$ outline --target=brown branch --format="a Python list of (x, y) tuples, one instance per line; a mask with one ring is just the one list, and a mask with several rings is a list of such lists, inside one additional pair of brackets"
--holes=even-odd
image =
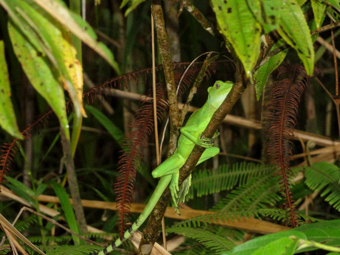
[[(156, 240), (159, 234), (159, 230), (161, 225), (161, 220), (165, 212), (168, 203), (170, 199), (170, 192), (168, 187), (159, 200), (151, 214), (147, 225), (143, 232), (143, 238), (140, 245), (138, 253), (139, 255), (149, 254), (152, 248), (153, 244)], [(243, 77), (243, 70), (240, 64), (238, 64), (236, 70), (236, 81), (231, 92), (229, 94), (220, 108), (216, 111), (211, 120), (207, 128), (202, 135), (204, 137), (212, 137), (216, 131), (218, 127), (225, 117), (230, 111), (244, 90), (245, 88), (245, 83)], [(195, 146), (191, 154), (184, 165), (180, 170), (180, 174), (179, 183), (180, 184), (189, 176), (204, 150), (205, 149), (199, 146)]]
[(169, 104), (170, 130), (169, 148), (168, 155), (171, 155), (174, 151), (176, 147), (177, 143), (177, 139), (179, 134), (180, 121), (179, 120), (179, 110), (177, 105), (177, 101), (176, 88), (173, 68), (173, 64), (171, 60), (171, 57), (169, 48), (167, 35), (165, 27), (164, 19), (162, 7), (159, 0), (154, 0), (151, 7), (152, 16), (153, 16), (157, 33), (157, 41), (160, 54), (161, 55), (163, 68), (168, 96)]
[(219, 33), (218, 32), (215, 26), (207, 19), (205, 17), (191, 2), (187, 1), (183, 1), (183, 5), (186, 10), (200, 23), (205, 30), (213, 36), (218, 38)]
[(67, 172), (68, 183), (71, 195), (71, 196), (75, 202), (73, 207), (75, 212), (76, 219), (82, 233), (87, 233), (87, 226), (84, 212), (83, 208), (81, 204), (81, 199), (79, 191), (78, 183), (76, 174), (75, 169), (74, 162), (72, 157), (71, 146), (70, 142), (66, 137), (64, 130), (60, 127), (61, 136), (61, 140), (63, 152), (64, 156), (63, 157), (64, 162)]

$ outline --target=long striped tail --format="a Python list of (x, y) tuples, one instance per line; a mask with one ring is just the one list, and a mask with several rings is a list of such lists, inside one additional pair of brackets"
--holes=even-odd
[(125, 241), (131, 237), (133, 233), (139, 229), (139, 228), (145, 221), (151, 213), (159, 199), (170, 182), (172, 177), (172, 175), (168, 175), (161, 177), (149, 201), (145, 207), (143, 211), (135, 222), (131, 227), (131, 228), (124, 233), (123, 238), (124, 239), (118, 239), (101, 251), (97, 253), (90, 253), (90, 255), (108, 255), (114, 248), (119, 246)]

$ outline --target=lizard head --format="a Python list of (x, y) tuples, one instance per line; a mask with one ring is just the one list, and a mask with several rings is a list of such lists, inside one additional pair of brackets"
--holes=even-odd
[(224, 100), (231, 90), (234, 83), (230, 81), (228, 81), (224, 82), (219, 80), (215, 82), (213, 86), (209, 87), (208, 90), (209, 95), (208, 96), (208, 100), (209, 104), (210, 104), (217, 108), (221, 105)]

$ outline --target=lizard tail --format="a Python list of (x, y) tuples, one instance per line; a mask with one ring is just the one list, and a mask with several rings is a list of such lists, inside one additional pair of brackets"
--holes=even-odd
[(97, 253), (90, 253), (90, 255), (107, 255), (116, 247), (120, 246), (121, 244), (132, 236), (134, 232), (138, 230), (139, 228), (145, 221), (151, 213), (156, 204), (166, 188), (170, 182), (172, 177), (172, 175), (167, 175), (162, 177), (161, 177), (149, 201), (145, 207), (143, 211), (135, 222), (131, 227), (131, 228), (124, 233), (123, 238), (124, 239), (118, 239), (101, 251)]

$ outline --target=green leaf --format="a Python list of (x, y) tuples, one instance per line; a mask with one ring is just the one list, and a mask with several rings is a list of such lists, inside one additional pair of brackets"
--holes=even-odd
[(307, 0), (297, 0), (297, 3), (300, 5), (298, 6), (302, 6)]
[(265, 255), (269, 254), (274, 255), (293, 255), (298, 243), (298, 239), (293, 236), (288, 236), (290, 237), (284, 237), (269, 243), (266, 245), (257, 250), (253, 253), (250, 254), (255, 255)]
[(340, 5), (338, 0), (324, 0), (335, 8), (339, 10), (337, 11), (340, 11)]
[(31, 197), (34, 197), (35, 196), (35, 192), (30, 188), (21, 182), (9, 176), (6, 176), (5, 178), (16, 187), (26, 194)]
[(242, 63), (248, 76), (250, 76), (253, 69), (256, 63), (260, 50), (261, 41), (260, 37), (261, 33), (261, 27), (248, 7), (247, 0), (230, 0), (226, 1), (222, 0), (212, 0), (211, 3), (216, 16), (220, 31), (227, 40), (232, 46), (236, 54)]
[(281, 17), (281, 7), (284, 1), (280, 0), (247, 0), (247, 2), (249, 6), (257, 20), (262, 26), (264, 29), (265, 33), (268, 33), (278, 28), (279, 28), (279, 21)]
[(33, 0), (47, 12), (62, 24), (66, 27), (81, 40), (106, 60), (115, 70), (119, 75), (120, 73), (118, 63), (114, 59), (112, 52), (102, 43), (97, 42), (95, 38), (88, 33), (85, 28), (89, 26), (83, 27), (78, 24), (79, 18), (76, 22), (73, 18), (75, 14), (71, 15), (69, 11), (61, 2), (53, 0)]
[(69, 133), (65, 102), (63, 89), (60, 85), (50, 67), (49, 61), (47, 57), (42, 55), (26, 38), (16, 26), (9, 22), (8, 27), (11, 40), (13, 45), (14, 51), (26, 74), (32, 85), (42, 97), (44, 97), (55, 113), (59, 120), (61, 127)]
[(145, 2), (145, 0), (132, 0), (131, 6), (127, 9), (124, 15), (126, 16), (137, 7), (140, 3)]
[[(236, 247), (232, 250), (222, 254), (227, 255), (246, 255), (253, 254), (260, 255), (258, 254), (268, 255), (266, 254), (274, 255), (278, 254), (283, 255), (284, 248), (280, 247), (279, 246), (277, 250), (272, 243), (277, 241), (276, 245), (280, 244), (279, 243), (288, 245), (288, 249), (289, 251), (295, 246), (294, 242), (290, 241), (286, 239), (292, 236), (302, 239), (308, 239), (304, 233), (293, 230), (285, 231), (273, 234), (270, 234), (253, 239), (242, 244)], [(271, 252), (266, 253), (261, 253), (260, 250), (267, 246), (268, 244), (267, 250)], [(272, 253), (272, 251), (276, 252), (278, 253)], [(279, 248), (282, 248), (281, 252)], [(287, 254), (292, 254), (291, 252)], [(270, 251), (271, 250), (268, 249), (273, 249)], [(254, 253), (257, 252), (259, 253)]]
[(297, 228), (294, 229), (306, 235), (307, 239), (313, 241), (325, 244), (325, 245), (334, 246), (340, 246), (340, 231), (339, 233), (340, 225), (340, 220), (333, 220), (329, 221), (324, 221), (316, 223), (309, 224), (305, 224)]
[(291, 47), (295, 49), (299, 57), (302, 61), (308, 75), (313, 75), (314, 63), (314, 50), (311, 36), (310, 31), (301, 9), (295, 0), (286, 0), (281, 10), (280, 29), (277, 30), (281, 36)]
[(323, 20), (323, 16), (325, 15), (325, 11), (327, 6), (326, 4), (319, 0), (311, 0), (312, 8), (313, 10), (316, 27), (317, 29), (321, 27)]
[(7, 65), (5, 57), (4, 42), (0, 40), (0, 103), (0, 124), (4, 130), (13, 136), (20, 139), (24, 138), (20, 132), (17, 125), (16, 118), (12, 103), (10, 98), (11, 96), (11, 92), (8, 73)]
[(118, 143), (120, 146), (122, 140), (125, 135), (123, 131), (119, 128), (107, 117), (101, 112), (94, 107), (87, 105), (86, 104), (85, 108), (88, 112), (92, 114), (105, 128)]
[[(45, 12), (38, 6), (29, 0), (30, 4), (29, 4), (22, 0), (12, 0), (16, 7), (15, 9), (25, 22), (27, 22), (38, 35), (44, 46), (43, 48), (45, 53), (55, 67), (55, 70), (59, 80), (63, 87), (68, 91), (73, 103), (75, 112), (77, 116), (86, 115), (82, 107), (82, 89), (83, 85), (82, 72), (82, 67), (77, 58), (76, 57), (76, 51), (72, 41), (71, 33), (55, 19), (47, 13)], [(67, 137), (69, 136), (66, 130), (65, 130)]]
[[(69, 196), (61, 185), (55, 182), (51, 181), (49, 184), (51, 185), (60, 201), (61, 206), (64, 212), (66, 221), (68, 224), (71, 230), (78, 234), (80, 234), (79, 226), (78, 225), (74, 214), (73, 207), (70, 202), (69, 200)], [(72, 235), (72, 237), (76, 245), (77, 244), (84, 243), (84, 241), (79, 239), (77, 236)]]
[[(265, 85), (267, 84), (269, 76), (282, 62), (285, 58), (288, 52), (288, 48), (276, 54), (268, 59), (265, 59), (265, 62), (260, 64), (262, 65), (254, 72), (255, 88), (257, 100), (259, 100), (262, 94)], [(269, 53), (269, 54), (283, 45), (284, 45), (284, 41), (283, 40), (279, 40), (278, 42), (273, 45)]]
[(37, 188), (35, 191), (35, 196), (36, 198), (43, 193), (48, 186), (46, 183), (41, 183)]

